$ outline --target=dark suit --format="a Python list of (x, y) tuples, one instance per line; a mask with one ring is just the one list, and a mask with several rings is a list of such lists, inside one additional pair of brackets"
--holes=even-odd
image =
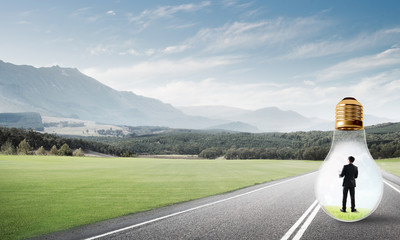
[(340, 175), (340, 177), (344, 177), (342, 187), (343, 185), (343, 192), (342, 209), (346, 210), (346, 204), (348, 191), (350, 191), (351, 203), (351, 210), (355, 209), (355, 194), (356, 180), (355, 180), (358, 176), (358, 168), (354, 165), (351, 163), (349, 164), (344, 166)]

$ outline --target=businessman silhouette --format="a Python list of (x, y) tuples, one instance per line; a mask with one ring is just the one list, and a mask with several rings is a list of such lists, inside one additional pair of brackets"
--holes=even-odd
[(356, 180), (355, 180), (358, 176), (358, 170), (357, 166), (353, 165), (354, 160), (356, 159), (352, 156), (348, 157), (349, 164), (344, 166), (339, 176), (340, 177), (344, 177), (342, 187), (343, 185), (343, 194), (342, 205), (342, 209), (339, 210), (342, 212), (346, 212), (346, 208), (347, 196), (348, 192), (350, 192), (351, 202), (351, 212), (356, 212), (355, 205), (355, 194)]

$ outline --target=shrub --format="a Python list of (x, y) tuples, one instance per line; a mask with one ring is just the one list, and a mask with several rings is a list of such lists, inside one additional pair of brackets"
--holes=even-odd
[(58, 155), (58, 150), (56, 146), (57, 145), (53, 145), (50, 151), (51, 154), (54, 155)]
[(128, 150), (124, 151), (121, 155), (121, 157), (136, 157), (136, 154), (130, 151), (131, 150)]
[(63, 144), (60, 148), (58, 152), (58, 155), (63, 156), (72, 156), (72, 151), (68, 145), (69, 144), (64, 143), (66, 144)]
[(84, 156), (84, 154), (82, 148), (78, 148), (80, 149), (76, 149), (73, 153), (73, 156)]
[(224, 155), (224, 152), (222, 148), (206, 148), (208, 149), (204, 149), (199, 155), (199, 157), (204, 158), (210, 159), (214, 159)]
[(26, 155), (30, 154), (32, 149), (31, 148), (31, 147), (28, 142), (27, 142), (26, 139), (22, 140), (19, 144), (17, 148), (17, 153), (20, 155)]
[(8, 155), (12, 155), (16, 154), (16, 150), (14, 146), (11, 142), (12, 141), (7, 140), (1, 147), (1, 153), (4, 154)]
[(42, 146), (36, 151), (36, 155), (47, 155), (47, 154), (43, 146)]

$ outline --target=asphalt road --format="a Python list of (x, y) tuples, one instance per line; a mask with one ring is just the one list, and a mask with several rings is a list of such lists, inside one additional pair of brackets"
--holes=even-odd
[(325, 214), (315, 202), (314, 185), (317, 173), (312, 173), (259, 185), (220, 195), (210, 197), (131, 215), (44, 236), (36, 239), (194, 239), (400, 239), (400, 179), (392, 175), (384, 174), (385, 181), (384, 192), (381, 203), (374, 213), (364, 220), (353, 223), (346, 223), (335, 220)]

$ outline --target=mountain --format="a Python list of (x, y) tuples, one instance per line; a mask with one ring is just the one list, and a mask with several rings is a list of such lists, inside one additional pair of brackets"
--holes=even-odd
[(39, 113), (31, 112), (24, 112), (22, 113), (0, 113), (0, 126), (2, 126), (10, 128), (17, 128), (34, 129), (38, 131), (43, 131), (44, 129), (44, 125), (43, 125), (41, 116)]
[(237, 116), (239, 120), (256, 126), (264, 131), (294, 131), (307, 128), (309, 127), (310, 120), (307, 118), (293, 111), (284, 111), (279, 109), (275, 107), (271, 107), (267, 108), (264, 108), (241, 115)]
[(253, 111), (249, 110), (244, 109), (225, 106), (217, 106), (213, 105), (215, 106), (179, 106), (178, 109), (179, 109), (183, 112), (188, 115), (197, 116), (201, 116), (212, 119), (230, 119), (235, 118), (240, 115), (244, 115)]
[(231, 122), (223, 124), (213, 126), (208, 128), (209, 129), (219, 129), (237, 132), (249, 132), (253, 133), (260, 132), (260, 130), (256, 127), (252, 125), (246, 123), (240, 122), (236, 121), (238, 122)]
[(196, 116), (201, 116), (214, 119), (227, 120), (244, 123), (253, 128), (252, 132), (258, 132), (253, 129), (260, 129), (257, 131), (270, 132), (286, 132), (295, 131), (318, 130), (332, 130), (335, 123), (319, 119), (308, 118), (294, 111), (285, 111), (275, 107), (271, 107), (254, 110), (248, 110), (223, 106), (195, 106), (193, 107), (179, 107), (184, 113)]
[[(0, 113), (19, 112), (36, 112), (44, 116), (64, 118), (73, 118), (107, 124), (137, 126), (160, 126), (174, 128), (203, 129), (223, 129), (231, 131), (252, 132), (280, 132), (318, 130), (332, 130), (334, 126), (333, 121), (328, 121), (312, 118), (308, 118), (294, 111), (285, 111), (274, 107), (264, 108), (256, 110), (248, 110), (223, 106), (205, 106), (176, 108), (169, 104), (164, 103), (156, 99), (140, 96), (131, 92), (115, 90), (73, 68), (62, 68), (58, 66), (37, 68), (31, 66), (6, 63), (0, 60)], [(365, 115), (366, 125), (385, 122), (386, 119)]]
[(75, 118), (113, 124), (139, 126), (139, 125), (176, 127), (185, 128), (206, 128), (224, 122), (212, 120), (202, 117), (195, 117), (186, 115), (179, 110), (158, 100), (137, 95), (131, 92), (119, 91), (113, 89), (84, 74), (73, 68), (62, 68), (58, 66), (38, 68), (24, 65), (16, 65), (0, 61), (0, 112), (38, 112), (43, 115), (50, 116)]

